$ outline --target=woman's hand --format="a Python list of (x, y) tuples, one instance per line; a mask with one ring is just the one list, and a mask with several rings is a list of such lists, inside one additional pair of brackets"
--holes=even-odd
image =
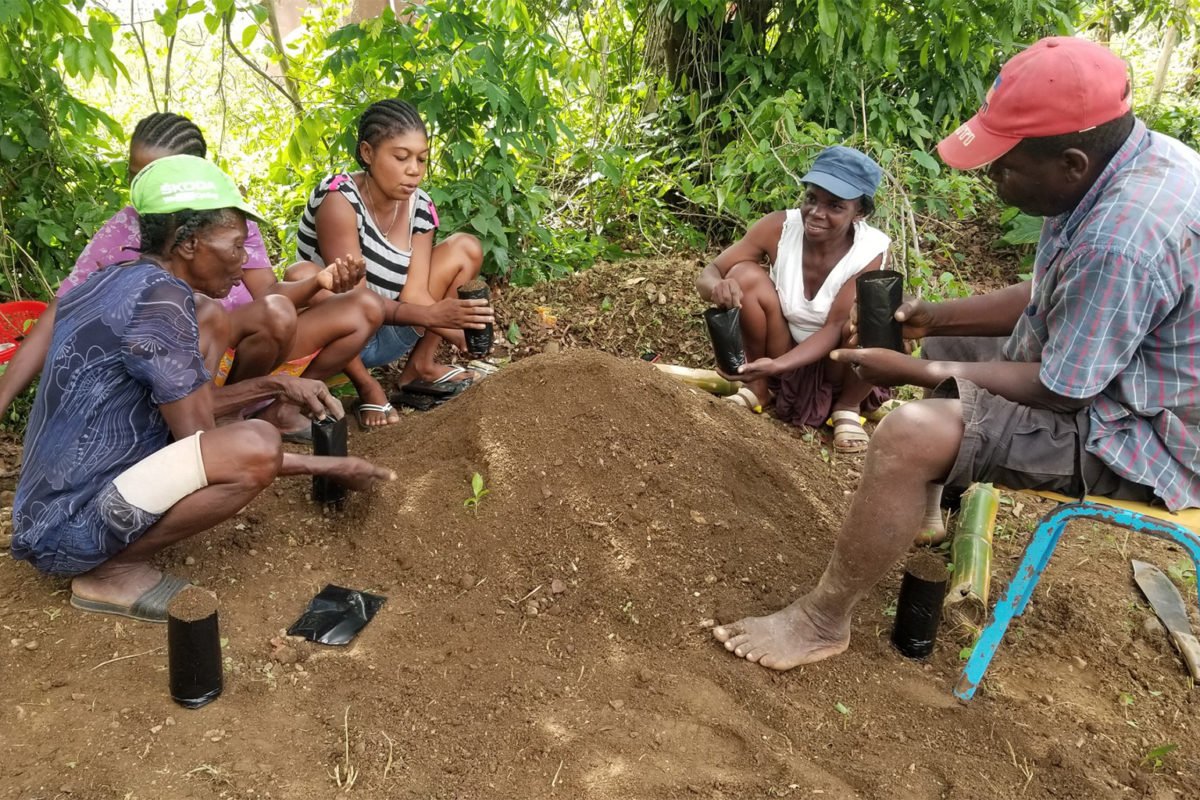
[(725, 278), (719, 281), (712, 287), (711, 302), (717, 306), (724, 309), (735, 308), (740, 308), (743, 296), (742, 290), (739, 284), (734, 280)]
[(316, 276), (317, 283), (322, 289), (338, 294), (349, 291), (357, 286), (366, 274), (366, 262), (361, 254), (340, 257), (320, 271)]
[(344, 410), (340, 401), (331, 394), (323, 381), (283, 375), (273, 376), (276, 382), (278, 399), (298, 406), (301, 413), (313, 419), (324, 419), (327, 415), (336, 420), (344, 416)]
[(770, 358), (761, 358), (743, 365), (736, 374), (727, 374), (717, 369), (718, 373), (729, 380), (748, 382), (773, 377), (779, 373), (776, 361)]
[(462, 329), (482, 329), (495, 320), (494, 310), (486, 299), (474, 299), (462, 300), (455, 298), (446, 298), (427, 307), (427, 327)]

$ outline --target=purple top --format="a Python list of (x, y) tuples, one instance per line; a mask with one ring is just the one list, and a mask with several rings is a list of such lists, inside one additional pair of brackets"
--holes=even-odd
[(1140, 121), (1084, 198), (1072, 211), (1045, 221), (1036, 256), (1031, 302), (1005, 347), (1009, 360), (1040, 362), (1040, 379), (1050, 390), (1070, 398), (1095, 397), (1089, 409), (1091, 426), (1086, 448), (1124, 478), (1153, 489), (1171, 510), (1200, 505), (1200, 155), (1171, 137), (1148, 131)]
[[(60, 299), (71, 289), (85, 281), (89, 275), (112, 264), (142, 258), (136, 248), (140, 245), (139, 217), (133, 206), (126, 206), (103, 225), (91, 239), (77, 260), (72, 272), (61, 284), (56, 294)], [(248, 259), (242, 270), (272, 268), (258, 227), (252, 220), (247, 220), (248, 233), (245, 245)], [(219, 301), (228, 312), (253, 300), (243, 282), (239, 281), (225, 298)]]
[(24, 462), (13, 506), (13, 553), (16, 558), (31, 559), (46, 571), (72, 575), (96, 565), (96, 554), (114, 555), (131, 542), (129, 521), (102, 500), (115, 477), (169, 443), (172, 434), (159, 408), (193, 394), (211, 380), (199, 351), (199, 336), (192, 289), (157, 265), (145, 261), (103, 270), (61, 300), (55, 320), (53, 335), (25, 437)]

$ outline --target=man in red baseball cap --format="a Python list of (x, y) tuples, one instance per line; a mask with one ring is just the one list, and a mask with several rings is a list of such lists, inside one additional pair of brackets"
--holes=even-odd
[(714, 628), (715, 637), (738, 656), (781, 671), (838, 654), (850, 643), (850, 610), (908, 549), (922, 524), (926, 500), (940, 496), (940, 487), (987, 481), (1014, 488), (1050, 490), (1073, 496), (1091, 494), (1164, 504), (1172, 510), (1200, 506), (1200, 154), (1169, 137), (1150, 131), (1133, 116), (1127, 66), (1107, 49), (1088, 40), (1058, 36), (1039, 41), (1004, 65), (978, 113), (939, 144), (939, 153), (951, 167), (985, 168), (1001, 199), (1027, 213), (1046, 217), (1030, 281), (984, 295), (940, 303), (910, 300), (896, 312), (908, 338), (923, 338), (922, 359), (880, 349), (836, 350), (832, 355), (872, 384), (925, 386), (930, 396), (892, 411), (872, 436), (862, 478), (825, 573), (812, 591), (779, 612)]

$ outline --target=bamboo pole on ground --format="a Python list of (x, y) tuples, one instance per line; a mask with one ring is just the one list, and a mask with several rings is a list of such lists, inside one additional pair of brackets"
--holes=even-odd
[(954, 627), (977, 635), (987, 618), (993, 533), (999, 506), (999, 492), (991, 483), (975, 483), (964, 494), (950, 553), (953, 567), (950, 587), (944, 602), (944, 616)]
[(656, 363), (653, 365), (663, 372), (683, 382), (713, 394), (723, 396), (733, 395), (742, 387), (741, 382), (730, 381), (722, 377), (713, 370), (700, 369), (668, 364)]

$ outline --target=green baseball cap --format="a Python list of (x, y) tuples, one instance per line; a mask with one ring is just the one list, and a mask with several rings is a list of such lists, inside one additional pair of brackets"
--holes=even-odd
[(257, 221), (262, 221), (262, 215), (245, 201), (233, 179), (211, 162), (199, 157), (190, 155), (176, 155), (156, 159), (138, 173), (131, 185), (131, 201), (138, 214), (164, 214), (187, 210), (197, 211), (236, 208)]

